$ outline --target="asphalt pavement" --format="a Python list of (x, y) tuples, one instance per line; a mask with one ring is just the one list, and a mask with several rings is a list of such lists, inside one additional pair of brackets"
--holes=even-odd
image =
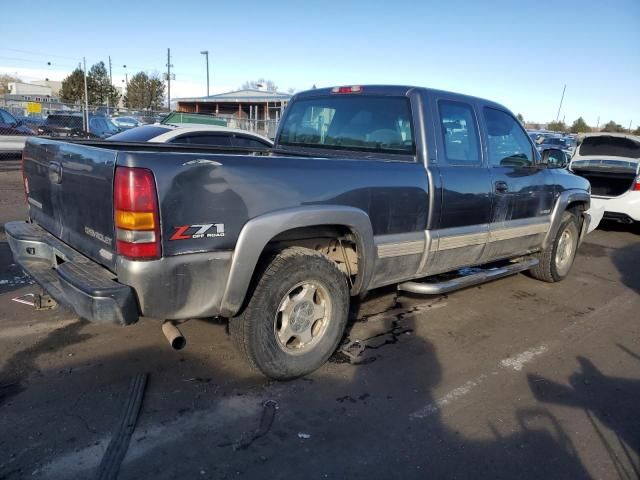
[[(355, 308), (347, 337), (364, 345), (350, 356), (338, 352), (327, 365), (308, 377), (288, 382), (272, 382), (252, 372), (233, 348), (222, 320), (191, 320), (181, 327), (189, 343), (181, 352), (171, 350), (161, 332), (159, 319), (144, 319), (130, 327), (97, 325), (82, 321), (62, 308), (37, 312), (10, 299), (39, 289), (12, 262), (2, 226), (0, 230), (0, 479), (97, 479), (98, 467), (127, 407), (131, 378), (146, 373), (148, 379), (140, 413), (118, 479), (214, 478), (397, 479), (425, 478), (522, 479), (633, 479), (640, 475), (640, 228), (607, 223), (586, 238), (569, 278), (558, 284), (545, 284), (522, 274), (440, 297), (398, 296), (392, 288), (375, 293)], [(18, 161), (0, 161), (0, 223), (26, 216)]]

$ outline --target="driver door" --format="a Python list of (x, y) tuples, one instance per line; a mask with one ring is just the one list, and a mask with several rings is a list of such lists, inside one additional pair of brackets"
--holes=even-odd
[(489, 261), (525, 253), (539, 246), (549, 228), (554, 196), (549, 172), (538, 163), (535, 148), (520, 123), (509, 112), (496, 108), (486, 106), (482, 108), (485, 142), (492, 182), (492, 210), (489, 239), (483, 260)]

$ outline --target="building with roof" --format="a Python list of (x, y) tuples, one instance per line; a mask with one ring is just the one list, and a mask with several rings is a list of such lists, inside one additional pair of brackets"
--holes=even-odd
[(204, 113), (232, 119), (262, 121), (279, 120), (283, 110), (292, 95), (280, 92), (254, 89), (246, 89), (202, 97), (182, 98), (176, 100), (176, 110), (180, 112), (199, 113)]

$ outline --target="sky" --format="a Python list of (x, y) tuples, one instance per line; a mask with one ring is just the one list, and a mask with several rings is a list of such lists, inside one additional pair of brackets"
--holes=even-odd
[(61, 80), (85, 57), (88, 66), (111, 56), (114, 85), (124, 86), (125, 73), (166, 71), (167, 48), (171, 48), (171, 61), (176, 78), (172, 85), (172, 98), (206, 95), (205, 57), (199, 51), (209, 50), (211, 94), (238, 89), (245, 81), (260, 78), (272, 79), (281, 91), (340, 85), (365, 84), (395, 84), (431, 87), (483, 97), (503, 104), (529, 121), (546, 122), (556, 118), (564, 84), (567, 88), (559, 118), (571, 123), (580, 115), (592, 126), (612, 119), (626, 127), (640, 125), (640, 0), (524, 1), (513, 0), (333, 1), (226, 1), (66, 0), (58, 2), (47, 0), (12, 1), (0, 0), (0, 12), (4, 42), (0, 43), (0, 73), (13, 73), (28, 81), (46, 78)]

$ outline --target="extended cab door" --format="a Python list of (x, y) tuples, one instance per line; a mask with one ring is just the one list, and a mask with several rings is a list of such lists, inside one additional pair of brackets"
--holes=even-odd
[(553, 186), (548, 171), (537, 163), (536, 149), (521, 124), (508, 112), (493, 106), (483, 106), (481, 115), (487, 155), (491, 174), (493, 203), (490, 230), (490, 237), (483, 258), (484, 262), (524, 253), (539, 246), (550, 226), (550, 216), (554, 198)]
[(439, 199), (439, 225), (431, 232), (432, 240), (428, 273), (432, 274), (447, 271), (464, 266), (476, 264), (480, 260), (488, 237), (491, 214), (491, 173), (483, 160), (481, 138), (475, 106), (475, 102), (471, 99), (442, 93), (433, 98), (431, 103), (434, 122), (435, 141), (437, 148), (437, 162), (429, 166), (439, 179), (438, 195)]

